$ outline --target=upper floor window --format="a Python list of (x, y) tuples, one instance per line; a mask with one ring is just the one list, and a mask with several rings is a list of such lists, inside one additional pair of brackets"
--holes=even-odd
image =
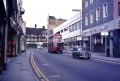
[(106, 3), (104, 4), (103, 5), (103, 17), (107, 17), (108, 13), (108, 4)]
[(31, 37), (34, 37), (34, 34), (31, 34)]
[(90, 0), (90, 5), (93, 1), (94, 0)]
[(43, 35), (42, 33), (42, 37), (45, 37), (44, 33)]
[(88, 5), (88, 0), (85, 0), (85, 7), (89, 6)]
[(96, 11), (96, 20), (99, 20), (100, 18), (100, 8), (97, 8)]
[(34, 39), (35, 43), (37, 40), (38, 39)]
[(90, 15), (90, 23), (93, 23), (93, 12), (91, 12)]
[(37, 35), (34, 36), (37, 37)]
[(73, 24), (75, 25), (75, 30), (77, 30), (77, 23)]
[(85, 17), (85, 25), (88, 25), (88, 13)]
[(80, 21), (78, 21), (77, 24), (77, 29), (81, 28), (80, 27)]
[(118, 16), (120, 16), (120, 1), (118, 4)]
[(64, 31), (67, 31), (68, 29), (68, 27), (64, 28)]
[(61, 33), (63, 33), (63, 29), (62, 28)]

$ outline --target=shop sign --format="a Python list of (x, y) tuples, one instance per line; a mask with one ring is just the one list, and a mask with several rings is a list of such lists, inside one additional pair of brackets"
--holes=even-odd
[(120, 27), (120, 19), (118, 22), (118, 27)]
[(84, 36), (92, 34), (99, 33), (103, 31), (108, 31), (112, 29), (113, 29), (113, 25), (112, 20), (111, 22), (102, 24), (103, 25), (99, 25), (95, 27), (93, 27), (89, 29), (83, 31), (83, 34)]
[(12, 18), (11, 16), (10, 19), (10, 23), (12, 28), (16, 31), (17, 31), (17, 27), (18, 28), (16, 23), (15, 22)]

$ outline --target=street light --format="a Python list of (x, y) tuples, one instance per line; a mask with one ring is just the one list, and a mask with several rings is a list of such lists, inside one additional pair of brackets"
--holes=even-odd
[[(82, 28), (80, 23), (80, 34), (79, 38), (80, 42), (80, 46), (83, 46), (81, 45), (82, 35)], [(73, 12), (80, 12), (80, 17), (79, 17), (81, 21), (81, 9), (72, 9)]]
[[(101, 33), (101, 37), (102, 35), (101, 40), (101, 44), (103, 45), (103, 36), (105, 36), (105, 52), (107, 55), (107, 38), (106, 38), (108, 35), (108, 31), (104, 31), (102, 32)], [(102, 46), (102, 47), (103, 47), (104, 46)]]

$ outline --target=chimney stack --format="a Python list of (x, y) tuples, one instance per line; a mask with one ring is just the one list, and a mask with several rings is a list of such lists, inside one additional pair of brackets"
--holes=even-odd
[(35, 24), (35, 28), (37, 28), (37, 24)]

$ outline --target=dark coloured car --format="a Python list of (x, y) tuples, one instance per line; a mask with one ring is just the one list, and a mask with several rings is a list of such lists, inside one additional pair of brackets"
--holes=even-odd
[(90, 59), (91, 55), (89, 51), (87, 51), (85, 47), (75, 47), (71, 50), (72, 52), (73, 59), (74, 58), (85, 58)]

